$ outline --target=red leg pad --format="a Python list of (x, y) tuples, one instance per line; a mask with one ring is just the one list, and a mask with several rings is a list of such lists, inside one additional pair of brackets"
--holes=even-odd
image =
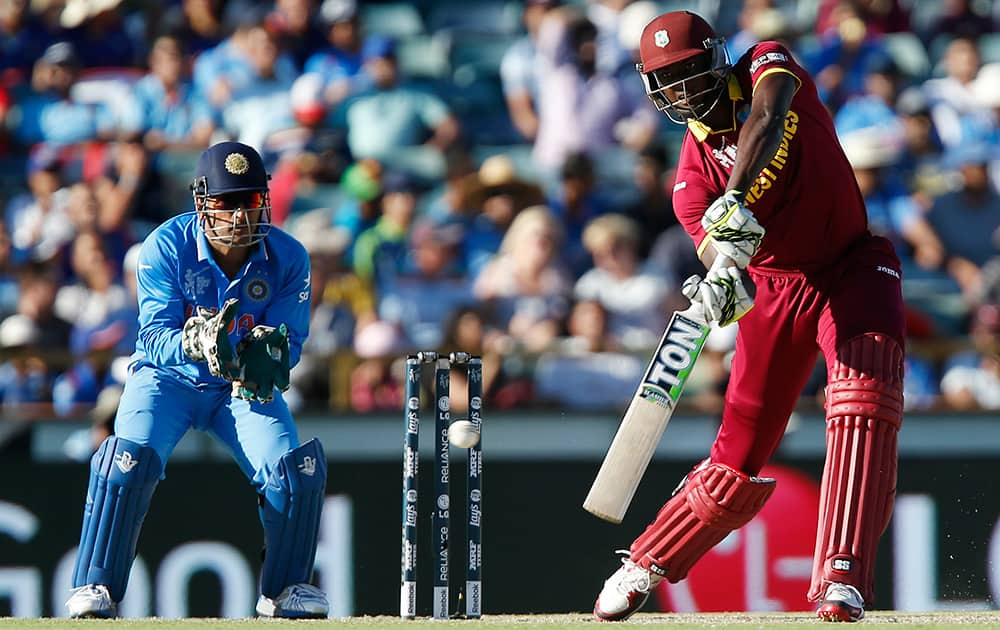
[(630, 551), (632, 561), (674, 583), (682, 580), (696, 561), (733, 531), (749, 522), (761, 509), (776, 487), (774, 479), (756, 478), (721, 464), (706, 460), (691, 472), (680, 489), (660, 510), (655, 521), (632, 544)]
[(903, 350), (893, 338), (880, 334), (866, 334), (849, 340), (838, 348), (836, 359), (828, 369), (827, 403), (826, 458), (821, 488), (821, 496), (814, 566), (809, 596), (814, 601), (821, 599), (829, 582), (847, 583), (857, 588), (866, 602), (873, 601), (874, 562), (879, 538), (888, 525), (894, 504), (897, 468), (897, 437), (902, 421), (903, 399)]

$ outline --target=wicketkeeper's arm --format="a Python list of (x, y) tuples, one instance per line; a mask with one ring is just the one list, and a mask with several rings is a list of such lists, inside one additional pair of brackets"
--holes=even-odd
[(147, 358), (153, 364), (164, 367), (181, 365), (190, 361), (181, 348), (182, 329), (185, 317), (183, 296), (177, 280), (177, 252), (161, 251), (161, 244), (150, 238), (142, 245), (137, 266), (138, 335)]
[(297, 364), (301, 355), (302, 346), (308, 335), (309, 327), (311, 294), (311, 278), (309, 258), (304, 248), (296, 243), (297, 247), (287, 251), (288, 257), (287, 265), (283, 265), (284, 274), (281, 285), (275, 289), (277, 295), (268, 306), (261, 319), (255, 323), (277, 327), (282, 323), (287, 330), (289, 353), (289, 363), (292, 368)]

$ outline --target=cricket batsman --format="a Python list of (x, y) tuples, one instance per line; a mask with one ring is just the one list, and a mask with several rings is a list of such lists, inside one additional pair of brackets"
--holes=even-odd
[(817, 536), (809, 598), (817, 603), (820, 620), (858, 622), (872, 599), (876, 546), (892, 515), (897, 474), (897, 438), (902, 419), (903, 308), (899, 262), (889, 241), (869, 233), (864, 204), (828, 113), (820, 101), (813, 81), (779, 42), (762, 42), (749, 49), (733, 66), (728, 59), (723, 39), (698, 15), (684, 11), (661, 14), (641, 32), (639, 72), (650, 100), (674, 122), (686, 125), (673, 194), (675, 213), (693, 240), (708, 272), (688, 279), (683, 292), (720, 326), (740, 322), (721, 426), (708, 457), (689, 473), (621, 561), (623, 565), (606, 581), (593, 610), (599, 620), (624, 620), (640, 608), (659, 581), (679, 582), (702, 555), (757, 514), (775, 490), (775, 480), (756, 476), (776, 450), (804, 384), (822, 351), (827, 367), (826, 406), (826, 460), (823, 474)]
[(325, 594), (311, 584), (326, 477), (326, 457), (316, 438), (301, 445), (292, 417), (280, 393), (289, 387), (289, 369), (297, 363), (308, 329), (311, 266), (305, 249), (295, 239), (270, 224), (269, 177), (257, 151), (236, 141), (212, 145), (199, 158), (192, 187), (195, 210), (165, 221), (142, 243), (137, 266), (139, 336), (115, 421), (114, 430), (93, 456), (68, 612), (71, 617), (115, 617), (126, 588), (142, 523), (172, 450), (190, 428), (209, 432), (222, 441), (256, 490), (265, 539), (257, 613), (263, 617), (326, 618), (329, 606)]

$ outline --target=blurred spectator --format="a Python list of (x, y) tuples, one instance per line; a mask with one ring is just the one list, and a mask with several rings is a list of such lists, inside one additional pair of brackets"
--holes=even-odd
[(29, 410), (24, 407), (30, 404), (50, 401), (51, 380), (48, 368), (38, 352), (41, 335), (38, 325), (27, 316), (19, 314), (7, 316), (0, 324), (0, 351), (3, 355), (3, 362), (0, 366), (0, 405), (5, 413), (17, 412), (20, 418)]
[[(100, 206), (95, 191), (94, 186), (86, 182), (79, 182), (70, 186), (70, 194), (66, 207), (66, 218), (68, 222), (67, 238), (60, 246), (57, 255), (53, 258), (58, 264), (62, 283), (74, 282), (78, 280), (73, 263), (72, 251), (76, 237), (83, 232), (89, 232), (98, 233)], [(120, 261), (128, 245), (123, 238), (109, 238), (105, 247), (114, 246), (115, 260)], [(119, 271), (116, 264), (114, 270), (116, 278)]]
[(655, 111), (641, 89), (641, 82), (627, 81), (611, 71), (600, 68), (598, 62), (597, 29), (592, 22), (581, 16), (571, 7), (560, 7), (548, 12), (539, 28), (537, 43), (538, 72), (546, 79), (541, 83), (538, 98), (538, 129), (532, 156), (536, 165), (550, 172), (556, 172), (573, 153), (582, 152), (595, 154), (604, 149), (620, 145), (637, 152), (648, 145), (660, 124)]
[(294, 80), (294, 75), (288, 75), (282, 71), (281, 62), (286, 59), (285, 54), (280, 50), (277, 35), (263, 26), (253, 26), (245, 35), (248, 59), (254, 78), (245, 84), (232, 86), (231, 99), (224, 107), (222, 113), (222, 125), (230, 136), (245, 144), (261, 149), (265, 146), (268, 135), (294, 125), (289, 92)]
[(326, 39), (328, 46), (322, 48), (309, 57), (305, 64), (305, 72), (318, 75), (321, 79), (323, 101), (329, 106), (337, 105), (350, 95), (358, 93), (370, 87), (371, 78), (363, 71), (362, 38), (355, 0), (322, 0), (317, 19), (326, 28)]
[(947, 165), (961, 172), (961, 187), (936, 199), (927, 218), (943, 246), (946, 259), (946, 269), (959, 285), (970, 304), (974, 303), (981, 290), (980, 269), (991, 258), (1000, 254), (994, 238), (1000, 226), (1000, 196), (991, 184), (987, 169), (990, 158), (990, 151), (985, 145), (972, 143), (953, 149), (947, 160)]
[(418, 164), (405, 162), (406, 157), (399, 152), (406, 148), (423, 147), (431, 152), (417, 154), (418, 160), (427, 161), (439, 160), (442, 165), (438, 177), (443, 171), (443, 152), (458, 139), (460, 132), (459, 123), (445, 102), (436, 95), (409, 85), (400, 77), (394, 40), (379, 36), (372, 36), (365, 42), (363, 50), (364, 69), (372, 78), (373, 86), (347, 103), (345, 111), (350, 151), (357, 158), (376, 158), (397, 169), (406, 169), (416, 173)]
[[(486, 408), (508, 408), (519, 403), (527, 402), (525, 395), (529, 390), (527, 382), (506, 382), (503, 371), (503, 358), (498, 349), (490, 345), (490, 338), (493, 331), (487, 329), (486, 317), (480, 308), (474, 305), (465, 305), (455, 310), (444, 323), (445, 332), (441, 347), (443, 352), (466, 352), (482, 358), (482, 392)], [(468, 382), (467, 373), (462, 370), (454, 370), (451, 375), (451, 409), (456, 416), (466, 414), (468, 410)]]
[(548, 204), (562, 225), (563, 239), (561, 255), (562, 261), (575, 278), (591, 267), (590, 256), (584, 247), (582, 237), (584, 229), (588, 223), (608, 210), (607, 204), (600, 193), (596, 190), (596, 179), (592, 159), (585, 154), (573, 154), (568, 156), (560, 170), (560, 186), (554, 195), (549, 198)]
[(629, 58), (629, 51), (621, 47), (620, 30), (624, 10), (633, 3), (632, 0), (587, 0), (585, 16), (595, 29), (596, 57), (595, 61), (597, 70), (603, 73), (612, 74), (618, 71)]
[(903, 368), (904, 372), (903, 385), (903, 392), (904, 410), (923, 410), (932, 409), (938, 406), (941, 398), (940, 385), (940, 379), (933, 362), (926, 358), (909, 353), (904, 359)]
[(68, 144), (90, 140), (109, 140), (117, 133), (119, 122), (106, 104), (100, 102), (83, 104), (74, 100), (71, 91), (79, 76), (80, 62), (73, 44), (64, 41), (50, 45), (35, 64), (32, 77), (31, 93), (20, 99), (9, 115), (15, 122), (14, 137), (24, 145), (45, 142)]
[(11, 237), (16, 261), (21, 262), (32, 260), (48, 260), (57, 254), (61, 246), (72, 238), (73, 228), (67, 213), (70, 195), (69, 188), (64, 187), (62, 174), (63, 160), (58, 148), (48, 145), (39, 145), (28, 155), (28, 184), (29, 192), (15, 197), (9, 202), (5, 211), (5, 218)]
[(378, 289), (378, 314), (380, 319), (395, 324), (403, 336), (402, 343), (411, 348), (439, 348), (443, 342), (446, 323), (457, 309), (471, 300), (471, 282), (465, 273), (461, 258), (461, 227), (454, 224), (439, 225), (426, 221), (415, 226), (409, 237), (409, 250), (406, 263), (400, 270), (382, 276)]
[(303, 243), (310, 255), (312, 287), (310, 334), (304, 345), (300, 362), (291, 375), (292, 388), (286, 395), (291, 406), (298, 408), (310, 401), (333, 398), (334, 392), (327, 391), (332, 370), (340, 369), (341, 364), (333, 363), (335, 356), (353, 352), (355, 328), (366, 326), (376, 319), (374, 300), (371, 288), (354, 274), (345, 260), (345, 252), (349, 244), (349, 237), (345, 231), (327, 226), (322, 212), (304, 216), (295, 223), (293, 233)]
[(925, 36), (925, 42), (932, 43), (940, 37), (959, 38), (977, 40), (983, 35), (994, 32), (996, 28), (996, 24), (992, 16), (981, 11), (983, 4), (969, 0), (942, 0), (938, 16), (931, 25)]
[(567, 337), (560, 338), (558, 347), (540, 355), (535, 370), (535, 390), (540, 401), (575, 410), (605, 410), (623, 408), (631, 400), (637, 382), (641, 380), (644, 368), (642, 359), (636, 356), (619, 352), (616, 345), (607, 333), (609, 315), (597, 300), (581, 300), (574, 304), (567, 322)]
[(559, 335), (567, 311), (573, 281), (560, 264), (558, 252), (563, 242), (563, 230), (557, 218), (546, 206), (535, 206), (521, 211), (513, 220), (496, 255), (485, 265), (475, 281), (474, 294), (491, 309), (491, 323), (509, 337), (512, 343), (530, 352), (541, 352)]
[(197, 57), (203, 52), (216, 46), (225, 38), (222, 20), (222, 7), (225, 0), (181, 0), (180, 4), (167, 8), (159, 21), (161, 33), (171, 35), (184, 44), (183, 48), (188, 56), (188, 60)]
[(678, 224), (667, 229), (656, 238), (644, 265), (649, 272), (658, 274), (665, 281), (668, 292), (666, 300), (666, 312), (686, 309), (689, 305), (689, 300), (680, 292), (683, 281), (693, 274), (701, 274), (704, 270), (704, 266), (699, 259), (690, 239), (683, 227)]
[(67, 439), (63, 446), (63, 451), (71, 460), (82, 463), (87, 463), (104, 440), (114, 432), (114, 423), (123, 389), (119, 383), (103, 387), (100, 391), (93, 407), (89, 412), (90, 426), (86, 429), (81, 429), (73, 432)]
[(892, 134), (887, 134), (875, 129), (860, 129), (841, 137), (841, 144), (852, 167), (867, 209), (869, 226), (871, 231), (892, 241), (904, 266), (904, 272), (915, 263), (925, 269), (937, 269), (942, 265), (944, 258), (943, 246), (929, 223), (892, 168), (898, 159), (899, 151), (898, 139)]
[(911, 87), (901, 93), (896, 103), (903, 143), (903, 148), (897, 168), (902, 178), (922, 208), (929, 209), (933, 198), (945, 192), (950, 184), (940, 164), (943, 153), (943, 146), (932, 119), (928, 101), (919, 87)]
[(55, 297), (54, 312), (60, 318), (73, 324), (70, 347), (74, 354), (81, 356), (93, 350), (110, 350), (119, 344), (127, 333), (128, 325), (121, 320), (122, 314), (130, 312), (130, 297), (123, 286), (114, 282), (115, 275), (112, 263), (108, 258), (99, 234), (95, 232), (81, 232), (74, 240), (71, 252), (71, 262), (77, 281), (73, 284), (62, 286)]
[(788, 27), (786, 19), (780, 10), (776, 8), (774, 0), (743, 0), (741, 9), (737, 17), (738, 31), (732, 35), (726, 38), (726, 45), (730, 58), (734, 63), (752, 46), (762, 41), (772, 40), (780, 36)]
[(588, 224), (583, 234), (583, 243), (593, 260), (593, 268), (585, 272), (574, 284), (574, 299), (579, 300), (598, 301), (606, 313), (608, 321), (607, 329), (616, 347), (640, 351), (654, 347), (662, 332), (666, 316), (665, 302), (669, 288), (662, 276), (645, 271), (641, 266), (638, 251), (640, 240), (640, 226), (621, 214), (606, 214), (595, 219)]
[(345, 231), (349, 239), (348, 249), (345, 254), (348, 261), (353, 261), (353, 247), (359, 235), (376, 224), (381, 214), (383, 168), (381, 163), (372, 159), (362, 159), (347, 168), (340, 179), (340, 187), (344, 197), (340, 205), (335, 210), (332, 226)]
[[(378, 411), (394, 411), (399, 408), (403, 400), (403, 391), (402, 380), (393, 373), (393, 359), (400, 349), (384, 346), (384, 353), (374, 356), (368, 356), (362, 351), (358, 354), (362, 360), (351, 373), (350, 386), (350, 401), (351, 409), (356, 412), (367, 413)], [(373, 325), (367, 329), (374, 331), (377, 326)], [(361, 348), (368, 343), (363, 341)]]
[(513, 160), (499, 153), (484, 160), (477, 171), (466, 178), (464, 186), (464, 199), (469, 206), (478, 210), (462, 220), (466, 231), (463, 241), (465, 261), (470, 274), (475, 277), (489, 258), (496, 254), (507, 230), (518, 213), (526, 207), (542, 204), (545, 200), (544, 192), (538, 185), (523, 179), (517, 174)]
[(837, 112), (834, 119), (837, 133), (841, 135), (864, 128), (879, 127), (895, 133), (901, 133), (896, 129), (900, 124), (895, 109), (899, 91), (903, 85), (904, 78), (899, 68), (890, 56), (886, 53), (871, 55), (866, 63), (866, 71), (863, 81), (863, 91), (847, 99)]
[(443, 180), (438, 187), (425, 196), (423, 212), (430, 218), (441, 221), (452, 221), (464, 224), (470, 221), (478, 210), (472, 198), (472, 192), (478, 185), (474, 160), (468, 149), (456, 143), (445, 154), (445, 168)]
[(816, 23), (816, 32), (821, 34), (840, 25), (843, 12), (847, 11), (856, 16), (867, 25), (867, 29), (873, 34), (878, 35), (890, 33), (911, 31), (909, 13), (904, 4), (897, 0), (820, 0), (817, 10)]
[(983, 124), (980, 141), (992, 148), (993, 152), (991, 159), (991, 175), (994, 182), (994, 187), (1000, 189), (1000, 169), (995, 168), (1000, 157), (1000, 62), (994, 62), (981, 67), (972, 85), (972, 90), (976, 103), (984, 109)]
[[(300, 186), (308, 189), (320, 184), (337, 182), (350, 162), (350, 153), (346, 143), (346, 130), (328, 125), (328, 105), (323, 101), (321, 79), (316, 73), (305, 73), (292, 84), (289, 96), (293, 120), (289, 127), (270, 133), (262, 152), (266, 162), (278, 161), (273, 173), (271, 188), (272, 208), (274, 219), (279, 225), (287, 214), (301, 208), (281, 208), (282, 203), (295, 204), (293, 199), (281, 202), (281, 186), (286, 185), (293, 187), (289, 192), (294, 195), (294, 188)], [(282, 179), (288, 176), (291, 169), (291, 177), (287, 183)]]
[(20, 273), (20, 290), (17, 308), (17, 313), (25, 316), (33, 321), (39, 332), (37, 343), (40, 350), (47, 353), (53, 352), (66, 353), (70, 346), (70, 336), (72, 325), (56, 315), (54, 308), (57, 293), (60, 286), (58, 278), (52, 266), (37, 263), (25, 266)]
[(942, 378), (941, 387), (942, 394), (949, 407), (960, 410), (972, 410), (979, 409), (996, 410), (1000, 409), (1000, 306), (993, 304), (979, 306), (974, 315), (970, 332), (975, 351), (961, 355), (952, 359)]
[(967, 39), (955, 39), (948, 44), (942, 63), (946, 76), (930, 79), (925, 82), (923, 87), (931, 106), (932, 118), (944, 144), (948, 147), (956, 146), (968, 139), (978, 139), (975, 130), (979, 129), (982, 123), (978, 118), (983, 114), (973, 91), (973, 82), (977, 75), (981, 64), (979, 53), (974, 41)]
[(122, 262), (122, 284), (125, 289), (127, 297), (127, 303), (114, 316), (114, 321), (122, 322), (124, 326), (124, 331), (119, 342), (113, 347), (113, 354), (120, 356), (126, 356), (131, 355), (135, 348), (135, 344), (138, 336), (138, 318), (137, 273), (138, 261), (141, 243), (136, 243), (130, 247), (126, 253)]
[(381, 215), (374, 225), (361, 233), (357, 238), (352, 253), (353, 271), (365, 281), (373, 283), (378, 294), (384, 279), (390, 277), (399, 271), (405, 257), (406, 245), (416, 208), (417, 200), (417, 189), (414, 180), (404, 173), (395, 172), (387, 175), (383, 184), (383, 194), (381, 198)]
[(60, 19), (62, 26), (70, 31), (67, 34), (78, 50), (82, 66), (89, 68), (133, 67), (139, 59), (139, 48), (124, 26), (123, 12), (119, 7), (121, 0), (67, 0)]
[(518, 132), (528, 141), (535, 141), (538, 129), (538, 120), (537, 107), (540, 84), (544, 79), (538, 74), (537, 53), (536, 43), (540, 24), (549, 10), (561, 4), (560, 0), (526, 0), (522, 15), (522, 21), (526, 34), (512, 44), (504, 54), (500, 66), (500, 74), (504, 95), (511, 120)]
[(12, 240), (7, 228), (6, 220), (0, 217), (0, 317), (12, 314), (16, 309), (18, 298), (18, 268), (14, 260)]
[(14, 71), (13, 77), (23, 81), (30, 77), (33, 64), (52, 42), (52, 37), (43, 26), (28, 9), (29, 2), (25, 0), (6, 0), (0, 3), (0, 71)]
[(142, 135), (142, 143), (151, 151), (196, 149), (206, 147), (214, 127), (211, 108), (199, 95), (195, 93), (187, 75), (181, 40), (171, 35), (163, 35), (154, 41), (148, 60), (150, 72), (135, 84), (132, 91), (131, 116), (135, 117), (134, 125)]
[(632, 182), (637, 194), (635, 200), (623, 207), (623, 213), (639, 223), (641, 230), (639, 248), (639, 257), (643, 261), (648, 257), (657, 238), (668, 229), (679, 224), (673, 210), (671, 194), (674, 177), (673, 169), (668, 167), (669, 158), (666, 149), (661, 145), (651, 145), (641, 152), (634, 168)]
[[(271, 64), (273, 70), (267, 78), (281, 85), (290, 86), (298, 74), (295, 64), (290, 56), (278, 50), (273, 36), (264, 29), (264, 17), (257, 7), (247, 7), (237, 14), (235, 27), (231, 35), (216, 46), (200, 54), (194, 64), (193, 81), (198, 92), (204, 95), (215, 110), (220, 113), (234, 98), (249, 95), (256, 91), (255, 85), (260, 78), (260, 67)], [(262, 50), (256, 50), (256, 46), (263, 46)]]
[(313, 0), (275, 0), (274, 9), (267, 17), (267, 28), (278, 34), (283, 51), (288, 51), (299, 70), (303, 69), (307, 60), (324, 45), (324, 34), (315, 20)]
[(93, 227), (103, 235), (110, 253), (118, 261), (136, 236), (143, 236), (165, 218), (172, 215), (177, 209), (163, 207), (163, 185), (158, 172), (151, 167), (149, 154), (140, 142), (118, 142), (106, 146), (104, 169), (93, 179), (93, 187), (98, 205), (94, 214), (95, 221)]
[(855, 3), (838, 1), (834, 4), (829, 15), (829, 24), (822, 27), (817, 25), (821, 44), (817, 50), (805, 55), (803, 61), (805, 66), (815, 78), (820, 98), (834, 113), (850, 98), (864, 93), (866, 71), (872, 57), (885, 54), (885, 47), (883, 41), (859, 13), (859, 8)]

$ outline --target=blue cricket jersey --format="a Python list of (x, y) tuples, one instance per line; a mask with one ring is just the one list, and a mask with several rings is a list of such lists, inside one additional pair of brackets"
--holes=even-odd
[(149, 235), (141, 246), (137, 270), (139, 332), (133, 359), (133, 369), (143, 365), (150, 365), (171, 376), (198, 386), (230, 387), (227, 381), (211, 375), (205, 362), (195, 362), (183, 352), (181, 342), (183, 324), (199, 305), (216, 312), (228, 298), (240, 299), (237, 315), (229, 331), (229, 337), (234, 348), (240, 339), (257, 324), (276, 326), (284, 322), (289, 332), (290, 365), (294, 366), (299, 360), (302, 345), (308, 334), (311, 291), (310, 261), (304, 247), (290, 235), (273, 226), (264, 241), (253, 247), (249, 258), (237, 276), (231, 280), (225, 275), (212, 257), (211, 248), (198, 223), (196, 213), (187, 213), (167, 220)]

